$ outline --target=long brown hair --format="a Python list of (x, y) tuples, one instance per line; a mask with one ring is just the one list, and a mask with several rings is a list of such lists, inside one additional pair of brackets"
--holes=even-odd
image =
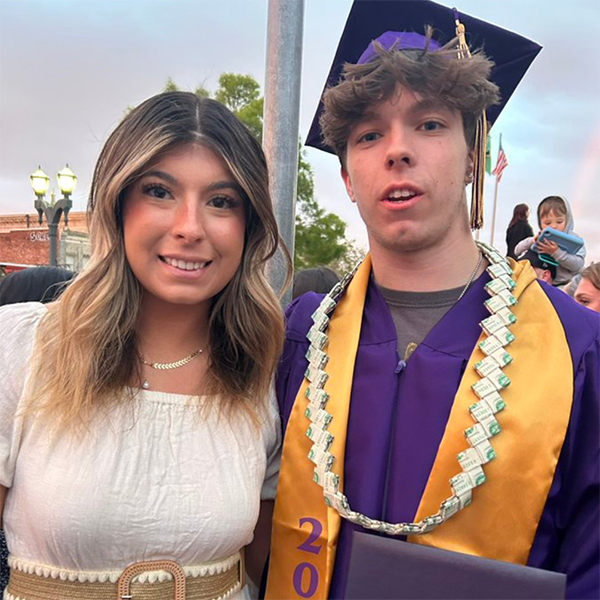
[(520, 221), (528, 221), (529, 210), (530, 210), (527, 204), (522, 203), (515, 206), (513, 213), (513, 215), (508, 227), (510, 228)]
[(241, 263), (232, 280), (213, 300), (209, 321), (210, 355), (207, 385), (211, 395), (218, 397), (225, 407), (256, 407), (266, 396), (283, 343), (284, 326), (280, 305), (265, 276), (266, 261), (276, 253), (280, 240), (268, 188), (267, 164), (261, 146), (245, 125), (220, 103), (185, 92), (166, 92), (148, 99), (128, 114), (109, 137), (101, 152), (94, 172), (88, 206), (92, 246), (92, 256), (90, 262), (43, 319), (34, 356), (39, 384), (32, 395), (33, 409), (51, 417), (60, 427), (87, 424), (96, 407), (134, 398), (136, 391), (129, 386), (138, 378), (140, 365), (136, 355), (136, 325), (139, 314), (142, 289), (127, 263), (124, 247), (121, 211), (126, 191), (139, 178), (158, 155), (183, 144), (195, 143), (208, 147), (223, 159), (245, 194), (246, 214), (245, 244)]

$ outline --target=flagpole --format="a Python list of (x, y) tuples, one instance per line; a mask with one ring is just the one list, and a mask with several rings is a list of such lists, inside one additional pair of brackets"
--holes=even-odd
[[(485, 174), (490, 175), (492, 170), (491, 167), (491, 138), (489, 132), (486, 137), (485, 163)], [(478, 242), (480, 240), (482, 229), (477, 229), (475, 232), (475, 238)]]
[(495, 182), (495, 186), (493, 206), (493, 211), (491, 229), (490, 245), (494, 246), (494, 236), (496, 216), (497, 201), (498, 189), (498, 179), (496, 175)]
[[(493, 209), (491, 229), (490, 240), (490, 245), (494, 246), (494, 237), (496, 217), (497, 202), (498, 188), (498, 173), (496, 173), (495, 178), (495, 185), (494, 194)], [(499, 156), (502, 149), (502, 135), (500, 132), (499, 139), (499, 149), (498, 154)], [(497, 163), (495, 171), (499, 165)]]

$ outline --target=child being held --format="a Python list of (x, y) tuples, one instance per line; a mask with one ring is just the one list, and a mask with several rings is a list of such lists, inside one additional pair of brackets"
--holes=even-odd
[(538, 238), (541, 232), (548, 227), (571, 234), (578, 235), (573, 231), (574, 221), (571, 209), (567, 200), (561, 196), (548, 196), (541, 201), (537, 209), (538, 223), (541, 230), (535, 236), (524, 239), (515, 247), (515, 255), (519, 257), (529, 250), (535, 242), (538, 253), (551, 256), (558, 264), (556, 276), (553, 282), (553, 286), (562, 286), (568, 283), (572, 277), (581, 271), (585, 263), (586, 251), (584, 244), (575, 254), (570, 254), (558, 246), (555, 242), (548, 240), (540, 242)]

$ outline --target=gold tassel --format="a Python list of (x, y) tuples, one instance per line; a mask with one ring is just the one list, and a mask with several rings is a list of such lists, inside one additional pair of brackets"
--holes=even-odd
[(483, 227), (484, 219), (484, 185), (486, 161), (487, 119), (483, 112), (477, 122), (474, 152), (473, 177), (471, 206), (470, 217), (470, 225), (472, 230), (478, 230)]
[[(470, 225), (472, 230), (478, 230), (483, 227), (484, 207), (483, 199), (484, 193), (484, 184), (486, 160), (487, 122), (485, 112), (483, 112), (477, 122), (475, 137), (473, 168), (472, 197), (470, 215)], [(460, 21), (457, 9), (453, 8), (456, 30), (456, 35), (458, 44), (457, 51), (459, 59), (467, 59), (471, 57), (469, 47), (466, 41), (465, 27)]]
[(463, 59), (471, 57), (470, 49), (466, 41), (465, 30), (465, 26), (460, 22), (457, 9), (453, 8), (454, 14), (456, 30), (456, 36), (458, 39), (458, 46), (457, 50), (459, 59)]

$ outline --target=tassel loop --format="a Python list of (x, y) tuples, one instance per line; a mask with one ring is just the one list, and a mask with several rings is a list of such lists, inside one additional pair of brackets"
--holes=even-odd
[(471, 201), (470, 224), (472, 230), (478, 230), (482, 228), (484, 223), (484, 187), (486, 160), (487, 122), (485, 113), (482, 113), (477, 121), (473, 170), (472, 197)]

